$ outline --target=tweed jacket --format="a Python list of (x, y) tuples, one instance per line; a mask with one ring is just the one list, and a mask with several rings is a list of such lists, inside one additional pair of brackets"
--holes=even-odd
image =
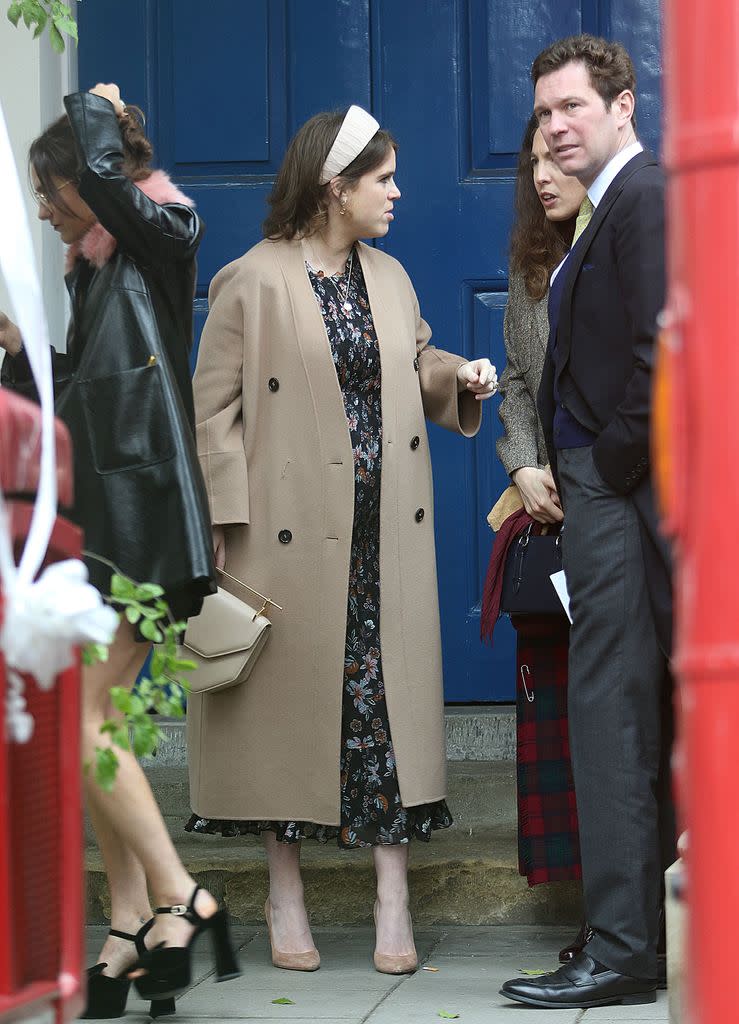
[[(188, 709), (191, 797), (193, 812), (204, 817), (339, 823), (341, 719), (350, 556), (354, 514), (354, 459), (343, 399), (322, 317), (306, 271), (300, 241), (263, 241), (218, 274), (210, 287), (210, 314), (204, 329), (194, 381), (198, 447), (214, 524), (225, 525), (227, 571), (284, 607), (273, 613), (271, 637), (246, 683), (215, 694), (191, 697)], [(380, 619), (384, 683), (401, 797), (405, 807), (439, 800), (446, 795), (446, 762), (431, 468), (424, 418), (469, 437), (478, 431), (482, 405), (468, 392), (459, 393), (455, 372), (463, 359), (429, 345), (431, 331), (421, 316), (411, 282), (398, 262), (380, 250), (357, 244), (379, 346), (382, 371), (382, 477), (380, 523)]]
[(497, 439), (496, 448), (498, 456), (509, 475), (522, 466), (543, 468), (548, 462), (545, 440), (536, 404), (549, 333), (547, 304), (548, 294), (538, 301), (531, 298), (527, 292), (522, 276), (514, 273), (510, 276), (508, 298), (504, 319), (504, 339), (506, 354), (506, 366), (500, 378), (501, 401), (498, 412), (505, 432)]

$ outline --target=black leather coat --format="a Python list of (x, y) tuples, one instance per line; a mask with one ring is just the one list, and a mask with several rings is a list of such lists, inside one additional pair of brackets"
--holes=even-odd
[[(156, 582), (165, 587), (177, 617), (197, 613), (203, 597), (215, 589), (209, 509), (194, 445), (194, 415), (188, 358), (192, 340), (192, 304), (195, 276), (195, 258), (203, 227), (196, 213), (186, 205), (154, 202), (120, 173), (122, 156), (119, 126), (112, 104), (100, 97), (81, 92), (64, 99), (84, 166), (78, 192), (117, 243), (111, 257), (99, 268), (80, 258), (65, 278), (73, 309), (66, 354), (54, 354), (57, 414), (71, 430), (75, 465), (75, 504), (70, 516), (84, 528), (86, 549), (109, 560), (135, 580)], [(25, 355), (4, 360), (3, 383), (22, 391), (28, 391), (29, 369)], [(107, 593), (111, 569), (88, 558), (91, 581)]]

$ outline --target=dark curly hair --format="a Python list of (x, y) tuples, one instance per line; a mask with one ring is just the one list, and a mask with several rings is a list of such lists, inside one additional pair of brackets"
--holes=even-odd
[[(32, 143), (29, 150), (29, 173), (32, 168), (38, 178), (40, 189), (48, 199), (65, 212), (70, 212), (55, 184), (55, 179), (79, 183), (84, 168), (68, 117), (64, 114), (50, 125)], [(153, 149), (144, 132), (144, 114), (138, 107), (126, 105), (126, 115), (118, 119), (122, 140), (123, 157), (122, 173), (132, 181), (146, 180), (152, 172), (150, 165), (153, 155)]]
[(539, 126), (536, 116), (532, 115), (526, 127), (518, 159), (514, 205), (515, 215), (510, 248), (510, 272), (521, 274), (527, 291), (534, 300), (540, 300), (546, 294), (553, 269), (561, 262), (571, 243), (574, 232), (576, 217), (562, 222), (550, 222), (546, 216), (534, 184), (531, 161), (534, 136)]

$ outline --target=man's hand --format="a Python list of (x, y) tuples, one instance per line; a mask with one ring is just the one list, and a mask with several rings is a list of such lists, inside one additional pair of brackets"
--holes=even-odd
[(532, 467), (522, 467), (512, 473), (512, 478), (519, 491), (526, 511), (536, 522), (551, 524), (562, 522), (564, 518), (553, 477), (549, 469), (543, 469)]
[(114, 107), (117, 116), (120, 117), (124, 115), (125, 111), (125, 105), (121, 99), (120, 92), (118, 85), (111, 83), (106, 84), (98, 83), (90, 91), (91, 94), (100, 96), (110, 101)]
[(16, 356), (20, 351), (22, 347), (22, 338), (18, 328), (4, 313), (0, 312), (0, 348), (3, 348), (11, 356)]
[(214, 558), (215, 564), (218, 569), (224, 569), (225, 565), (225, 528), (221, 525), (213, 525), (212, 531)]
[(473, 393), (478, 401), (489, 398), (497, 390), (498, 384), (496, 369), (487, 358), (481, 358), (459, 365), (457, 372), (457, 379), (460, 386), (460, 391), (465, 389)]

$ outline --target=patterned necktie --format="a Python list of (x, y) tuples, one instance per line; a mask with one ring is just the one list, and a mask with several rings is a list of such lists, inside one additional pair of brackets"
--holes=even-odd
[(588, 224), (594, 211), (594, 207), (587, 193), (579, 208), (572, 244), (572, 248)]

